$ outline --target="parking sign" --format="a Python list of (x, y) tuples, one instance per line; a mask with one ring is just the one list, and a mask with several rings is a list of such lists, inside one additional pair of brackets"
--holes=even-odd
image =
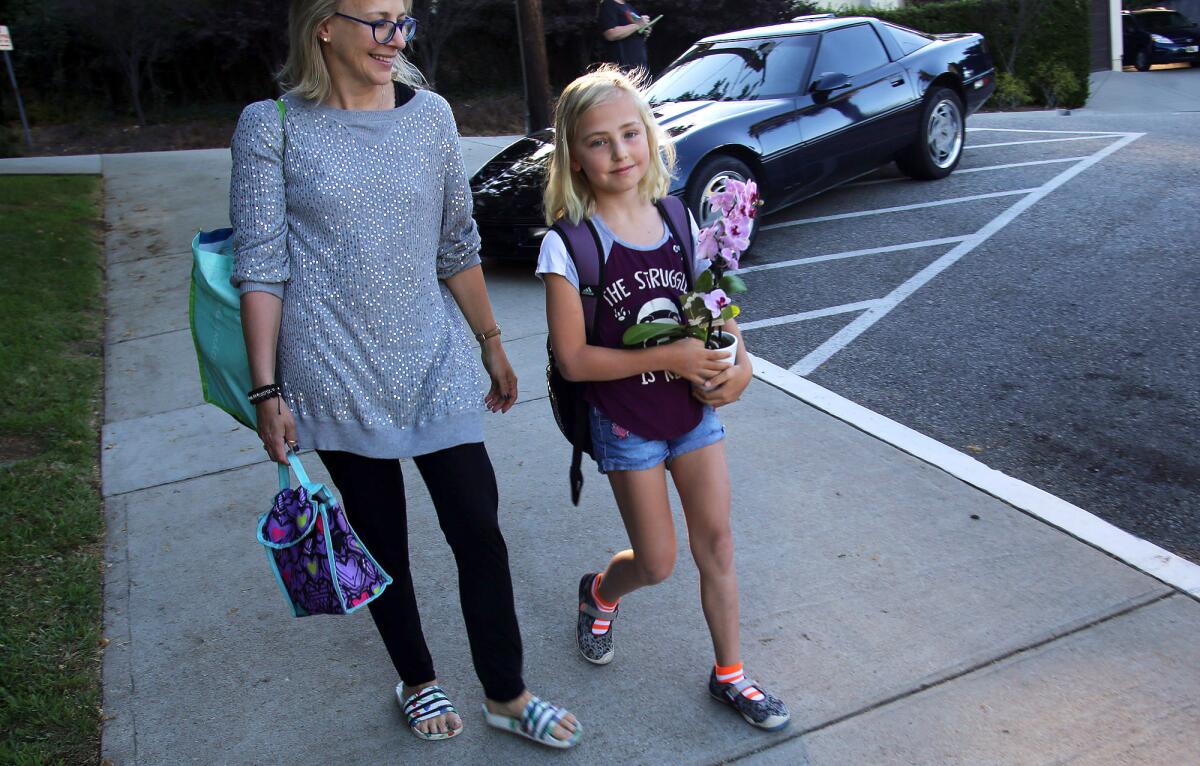
[(0, 26), (0, 51), (9, 51), (13, 50), (13, 46), (7, 26)]

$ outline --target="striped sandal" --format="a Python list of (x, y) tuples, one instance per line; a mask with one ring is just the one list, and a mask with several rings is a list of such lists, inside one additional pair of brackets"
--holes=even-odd
[(556, 725), (563, 720), (568, 713), (565, 709), (546, 702), (533, 695), (518, 718), (491, 713), (485, 705), (483, 710), (487, 724), (493, 727), (513, 733), (552, 748), (567, 749), (576, 745), (582, 733), (582, 726), (577, 720), (571, 737), (567, 739), (559, 739), (553, 736), (553, 731)]
[(459, 714), (456, 709), (439, 686), (435, 684), (424, 688), (406, 698), (402, 697), (402, 682), (395, 687), (396, 696), (413, 734), (420, 739), (428, 741), (435, 741), (448, 739), (458, 735), (462, 730), (463, 726), (440, 733), (423, 732), (416, 728), (417, 723), (449, 713)]

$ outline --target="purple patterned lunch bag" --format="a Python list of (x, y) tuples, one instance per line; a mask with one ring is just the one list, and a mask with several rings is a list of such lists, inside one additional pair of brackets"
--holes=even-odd
[(289, 466), (278, 465), (280, 490), (275, 497), (273, 507), (259, 518), (257, 538), (267, 549), (267, 555), (285, 597), (297, 617), (315, 614), (348, 614), (376, 598), (392, 580), (377, 563), (351, 528), (345, 513), (330, 490), (322, 484), (312, 484), (297, 455), (289, 454), (290, 470), (294, 471), (301, 486), (291, 489)]

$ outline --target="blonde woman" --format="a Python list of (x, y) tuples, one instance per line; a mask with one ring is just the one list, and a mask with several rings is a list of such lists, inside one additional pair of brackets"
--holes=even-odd
[[(744, 342), (739, 344), (734, 365), (721, 361), (725, 352), (708, 350), (695, 338), (644, 348), (628, 349), (621, 340), (626, 329), (641, 321), (680, 321), (679, 295), (709, 264), (704, 260), (688, 263), (687, 249), (675, 236), (697, 238), (694, 220), (689, 232), (675, 232), (654, 203), (667, 195), (673, 156), (634, 81), (616, 68), (603, 68), (574, 80), (563, 92), (556, 107), (556, 140), (543, 201), (548, 221), (586, 222), (602, 247), (601, 285), (595, 286), (594, 320), (587, 335), (578, 268), (556, 229), (543, 239), (537, 269), (545, 284), (550, 339), (560, 372), (569, 380), (587, 383), (593, 453), (600, 471), (608, 477), (632, 547), (613, 556), (602, 571), (585, 573), (579, 582), (576, 633), (579, 652), (588, 662), (604, 666), (615, 659), (614, 629), (622, 597), (666, 579), (674, 567), (676, 543), (665, 473), (670, 470), (682, 504), (693, 558), (699, 571), (701, 604), (716, 656), (707, 678), (709, 693), (758, 728), (777, 731), (790, 723), (786, 705), (745, 674), (741, 658), (738, 591), (730, 522), (731, 492), (724, 443), (725, 431), (715, 409), (738, 399), (752, 378)], [(741, 335), (733, 320), (723, 330)]]
[[(505, 543), (498, 524), (496, 479), (483, 442), (481, 411), (507, 412), (516, 401), (517, 381), (504, 352), (480, 267), (479, 244), (455, 123), (447, 102), (427, 89), (402, 53), (417, 27), (404, 0), (292, 0), (289, 20), (290, 52), (282, 77), (285, 111), (269, 100), (249, 105), (242, 114), (232, 144), (231, 212), (245, 337), (251, 364), (260, 438), (271, 459), (286, 463), (287, 449), (314, 448), (328, 470), (357, 532), (394, 582), (369, 608), (400, 679), (394, 690), (412, 732), (423, 740), (445, 740), (462, 732), (462, 719), (437, 680), (418, 614), (414, 590), (443, 587), (409, 571), (404, 490), (399, 458), (411, 457), (425, 482), (458, 566), (460, 596), (472, 658), (484, 690), (486, 722), (556, 748), (575, 745), (582, 730), (573, 715), (530, 694), (522, 677), (522, 652)], [(467, 332), (474, 334), (491, 387), (484, 397)]]

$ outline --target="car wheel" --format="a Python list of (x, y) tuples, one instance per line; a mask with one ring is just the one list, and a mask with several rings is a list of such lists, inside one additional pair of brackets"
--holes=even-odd
[(916, 141), (895, 160), (901, 171), (913, 178), (925, 180), (932, 180), (946, 177), (956, 168), (962, 156), (965, 133), (965, 121), (961, 100), (953, 90), (945, 87), (934, 87), (925, 97), (920, 124), (921, 128)]
[(1152, 65), (1150, 50), (1147, 48), (1142, 48), (1136, 53), (1134, 65), (1137, 70), (1143, 72), (1149, 71)]
[[(698, 226), (702, 229), (711, 224), (719, 217), (720, 212), (708, 204), (708, 195), (723, 191), (728, 180), (759, 182), (753, 172), (746, 164), (731, 156), (718, 154), (708, 158), (691, 173), (685, 194), (685, 201)], [(759, 230), (757, 218), (750, 222), (751, 228), (749, 239), (752, 247)]]

